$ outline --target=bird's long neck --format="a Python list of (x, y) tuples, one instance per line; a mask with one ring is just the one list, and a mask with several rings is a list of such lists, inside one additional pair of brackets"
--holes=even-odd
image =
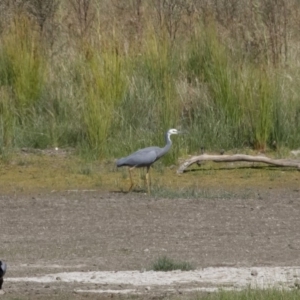
[(167, 132), (165, 135), (165, 139), (166, 145), (162, 148), (164, 149), (164, 153), (168, 151), (170, 148), (172, 144), (172, 142), (170, 138), (170, 134)]

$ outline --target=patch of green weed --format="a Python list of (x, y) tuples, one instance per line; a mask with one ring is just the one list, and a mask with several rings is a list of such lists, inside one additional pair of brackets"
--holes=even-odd
[(157, 271), (164, 271), (164, 272), (176, 270), (187, 271), (193, 270), (194, 268), (191, 263), (183, 261), (176, 261), (166, 256), (161, 256), (163, 257), (159, 257), (153, 264), (151, 268), (152, 270)]

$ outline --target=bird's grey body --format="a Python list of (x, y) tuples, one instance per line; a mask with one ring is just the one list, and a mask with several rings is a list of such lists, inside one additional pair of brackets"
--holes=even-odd
[[(173, 134), (177, 134), (180, 132), (175, 129), (169, 129), (165, 135), (166, 143), (165, 147), (162, 148), (154, 146), (141, 149), (129, 155), (129, 156), (118, 159), (116, 163), (117, 167), (127, 166), (131, 168), (129, 168), (131, 183), (130, 190), (132, 189), (133, 185), (131, 174), (130, 170), (134, 168), (147, 167), (146, 181), (148, 176), (149, 170), (151, 165), (169, 151), (172, 144), (170, 137)], [(149, 191), (149, 183), (148, 185), (148, 193)]]
[(126, 157), (122, 158), (117, 161), (117, 167), (127, 166), (134, 167), (146, 167), (150, 165), (156, 161), (160, 156), (159, 157), (162, 148), (156, 147), (147, 147), (149, 148), (144, 148), (137, 151)]

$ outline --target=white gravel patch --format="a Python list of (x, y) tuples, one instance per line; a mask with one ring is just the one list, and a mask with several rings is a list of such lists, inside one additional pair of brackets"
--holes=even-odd
[(87, 290), (81, 289), (76, 289), (75, 292), (80, 293), (91, 293), (104, 294), (108, 293), (109, 294), (143, 294), (135, 289), (131, 289), (115, 290), (109, 289), (105, 290), (101, 289), (91, 289)]
[[(230, 289), (257, 288), (268, 288), (272, 287), (291, 288), (299, 283), (300, 273), (300, 267), (262, 267), (244, 268), (222, 267), (215, 268), (211, 267), (199, 270), (183, 272), (181, 271), (163, 272), (145, 271), (147, 272), (133, 271), (123, 271), (111, 272), (107, 271), (99, 272), (64, 272), (33, 277), (7, 277), (5, 281), (14, 282), (28, 282), (45, 283), (62, 282), (75, 284), (77, 283), (105, 285), (107, 289), (111, 287), (106, 285), (115, 285), (121, 286), (126, 285), (126, 288), (110, 289), (76, 290), (79, 292), (93, 292), (104, 293), (112, 290), (118, 293), (135, 293), (139, 292), (135, 288), (145, 287), (147, 289), (164, 286), (173, 289), (178, 285), (183, 290), (190, 290), (213, 291), (222, 288)], [(192, 285), (191, 289), (188, 285)]]

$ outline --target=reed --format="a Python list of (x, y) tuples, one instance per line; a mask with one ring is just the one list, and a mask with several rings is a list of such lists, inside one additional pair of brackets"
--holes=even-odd
[[(180, 17), (147, 5), (123, 5), (112, 8), (108, 2), (89, 7), (86, 20), (80, 34), (76, 34), (81, 16), (73, 13), (63, 22), (68, 5), (65, 1), (42, 26), (29, 12), (16, 9), (6, 23), (1, 23), (4, 29), (0, 35), (0, 104), (1, 122), (0, 135), (1, 147), (72, 147), (92, 158), (113, 158), (125, 155), (141, 147), (164, 144), (163, 135), (166, 130), (173, 127), (185, 130), (188, 134), (176, 137), (171, 152), (161, 160), (166, 164), (176, 163), (179, 156), (200, 152), (202, 147), (209, 151), (249, 147), (265, 151), (272, 147), (276, 149), (281, 147), (290, 148), (298, 147), (300, 141), (299, 132), (300, 126), (299, 83), (297, 45), (287, 32), (292, 32), (292, 24), (286, 24), (283, 35), (276, 38), (270, 30), (270, 43), (266, 39), (263, 48), (255, 44), (260, 38), (253, 27), (243, 27), (242, 33), (236, 30), (235, 21), (247, 26), (241, 18), (229, 18), (233, 23), (223, 23), (208, 12), (216, 8), (203, 6), (199, 18), (190, 13), (192, 8), (182, 4), (175, 13), (180, 13)], [(263, 21), (266, 16), (246, 6), (237, 8), (250, 11), (254, 21), (263, 29), (272, 25)], [(171, 30), (166, 30), (166, 26), (158, 22), (159, 17), (169, 18), (164, 20), (176, 20)], [(280, 45), (285, 48), (281, 60)], [(108, 18), (104, 12), (113, 14), (114, 18)], [(122, 19), (116, 13), (122, 9)], [(282, 25), (289, 20), (282, 17)], [(48, 26), (46, 22), (57, 22), (60, 26), (53, 23)], [(254, 38), (249, 41), (249, 33)]]
[(123, 67), (124, 67), (122, 59), (117, 52), (112, 51), (105, 51), (97, 54), (96, 49), (89, 49), (91, 57), (83, 61), (79, 69), (81, 80), (81, 88), (83, 99), (83, 124), (85, 127), (87, 142), (91, 151), (95, 152), (99, 157), (103, 158), (109, 155), (109, 141), (111, 125), (114, 120), (114, 110), (123, 98), (126, 87), (126, 81), (123, 72), (124, 72)]
[(12, 20), (7, 31), (1, 36), (0, 59), (1, 108), (2, 122), (2, 146), (8, 146), (13, 147), (19, 138), (23, 130), (30, 130), (26, 127), (34, 120), (36, 114), (38, 114), (38, 104), (41, 99), (46, 80), (47, 63), (43, 55), (43, 49), (38, 36), (34, 30), (34, 25), (26, 15), (19, 14)]

